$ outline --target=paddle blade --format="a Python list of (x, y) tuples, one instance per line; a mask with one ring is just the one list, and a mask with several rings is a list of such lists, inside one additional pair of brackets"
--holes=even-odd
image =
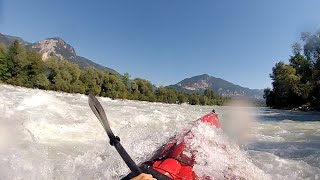
[(97, 98), (91, 95), (89, 95), (88, 98), (89, 105), (91, 109), (96, 116), (99, 120), (101, 124), (107, 133), (110, 139), (113, 139), (115, 137), (110, 127), (107, 117), (103, 108), (100, 103), (97, 99)]
[(135, 163), (129, 155), (121, 145), (119, 137), (115, 137), (109, 125), (109, 123), (107, 117), (103, 108), (98, 100), (94, 96), (90, 95), (88, 97), (88, 102), (91, 109), (96, 116), (99, 120), (103, 127), (107, 133), (110, 140), (110, 144), (114, 146), (131, 171), (137, 176), (142, 173), (140, 169)]

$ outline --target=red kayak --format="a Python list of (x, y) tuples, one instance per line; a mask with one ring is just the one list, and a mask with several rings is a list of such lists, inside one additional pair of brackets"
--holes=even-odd
[[(143, 163), (139, 166), (141, 170), (145, 173), (152, 174), (155, 179), (162, 180), (196, 180), (197, 178), (193, 170), (194, 160), (195, 159), (194, 155), (183, 151), (187, 148), (185, 142), (184, 144), (184, 139), (189, 138), (191, 139), (193, 135), (190, 130), (185, 132), (182, 136), (172, 138), (169, 142), (160, 148), (156, 154), (148, 161)], [(211, 126), (215, 126), (215, 127), (220, 129), (221, 125), (219, 121), (218, 116), (214, 111), (202, 117), (193, 123), (205, 123)], [(127, 180), (133, 177), (132, 173), (128, 174), (123, 180)]]

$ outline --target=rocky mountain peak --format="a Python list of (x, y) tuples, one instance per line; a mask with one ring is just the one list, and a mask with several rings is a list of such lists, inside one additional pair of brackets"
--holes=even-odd
[(73, 47), (65, 42), (62, 38), (57, 37), (55, 38), (50, 38), (43, 40), (37, 42), (32, 45), (32, 48), (38, 50), (38, 52), (42, 54), (42, 59), (45, 60), (51, 57), (56, 56), (60, 58), (61, 59), (71, 60), (76, 58), (76, 56), (77, 56)]
[(28, 42), (19, 37), (8, 35), (6, 35), (0, 32), (0, 43), (6, 45), (4, 46), (9, 46), (16, 40), (18, 40), (21, 44), (25, 45), (26, 49), (31, 50), (33, 50), (41, 54), (43, 60), (47, 60), (49, 58), (54, 56), (71, 62), (78, 65), (80, 69), (84, 70), (89, 67), (94, 67), (101, 70), (110, 72), (117, 75), (121, 75), (118, 72), (113, 69), (100, 65), (87, 58), (83, 57), (77, 55), (73, 47), (64, 41), (62, 38), (58, 37), (49, 38), (33, 43)]

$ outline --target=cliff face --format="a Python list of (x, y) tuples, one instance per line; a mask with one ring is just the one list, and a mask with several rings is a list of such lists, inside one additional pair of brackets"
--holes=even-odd
[(51, 57), (55, 56), (60, 58), (61, 59), (68, 60), (75, 59), (77, 55), (76, 54), (74, 48), (65, 42), (63, 39), (59, 38), (51, 38), (43, 40), (37, 42), (32, 45), (32, 49), (34, 49), (38, 51), (38, 52), (42, 54), (42, 59), (45, 60), (46, 60)]

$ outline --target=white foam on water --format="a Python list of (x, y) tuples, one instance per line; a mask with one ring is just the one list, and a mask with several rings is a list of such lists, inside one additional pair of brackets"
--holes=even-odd
[[(87, 96), (78, 94), (71, 94), (49, 91), (35, 90), (5, 85), (0, 85), (0, 179), (118, 179), (127, 174), (129, 170), (114, 148), (110, 146), (108, 138), (102, 127), (88, 106)], [(288, 117), (289, 121), (256, 121), (252, 122), (250, 134), (254, 138), (249, 148), (245, 146), (241, 148), (222, 131), (208, 126), (202, 125), (193, 128), (192, 133), (196, 136), (190, 142), (190, 147), (197, 151), (195, 170), (199, 176), (213, 176), (217, 179), (231, 178), (260, 179), (302, 179), (306, 178), (317, 179), (320, 150), (312, 146), (318, 147), (317, 139), (320, 135), (319, 122), (295, 122)], [(99, 98), (107, 114), (114, 133), (121, 138), (121, 142), (135, 162), (139, 163), (148, 159), (163, 144), (171, 137), (186, 127), (190, 127), (190, 123), (215, 108), (223, 125), (227, 124), (230, 107), (215, 107), (180, 105), (173, 105), (123, 100), (112, 100), (108, 98)], [(277, 111), (272, 115), (265, 113), (263, 108), (249, 113), (256, 113), (261, 116), (265, 115), (269, 118), (281, 115), (282, 111)], [(304, 151), (300, 152), (301, 147), (306, 147)]]
[(51, 100), (50, 96), (46, 94), (44, 93), (46, 92), (37, 92), (36, 94), (31, 96), (24, 99), (17, 108), (17, 110), (23, 110), (27, 108), (34, 108), (41, 105), (46, 104), (47, 104), (47, 102)]
[(192, 128), (191, 132), (193, 136), (192, 139), (185, 138), (190, 148), (190, 150), (195, 156), (195, 162), (194, 169), (196, 173), (200, 179), (205, 179), (208, 177), (214, 177), (214, 179), (271, 179), (271, 177), (267, 175), (261, 170), (254, 165), (244, 151), (240, 150), (239, 146), (235, 144), (231, 143), (230, 139), (223, 135), (222, 131), (215, 128), (202, 123)]
[(316, 167), (311, 166), (305, 162), (304, 161), (294, 160), (282, 158), (271, 153), (266, 152), (254, 151), (249, 151), (249, 153), (255, 160), (255, 164), (257, 165), (267, 173), (271, 174), (273, 179), (319, 179), (320, 169)]

